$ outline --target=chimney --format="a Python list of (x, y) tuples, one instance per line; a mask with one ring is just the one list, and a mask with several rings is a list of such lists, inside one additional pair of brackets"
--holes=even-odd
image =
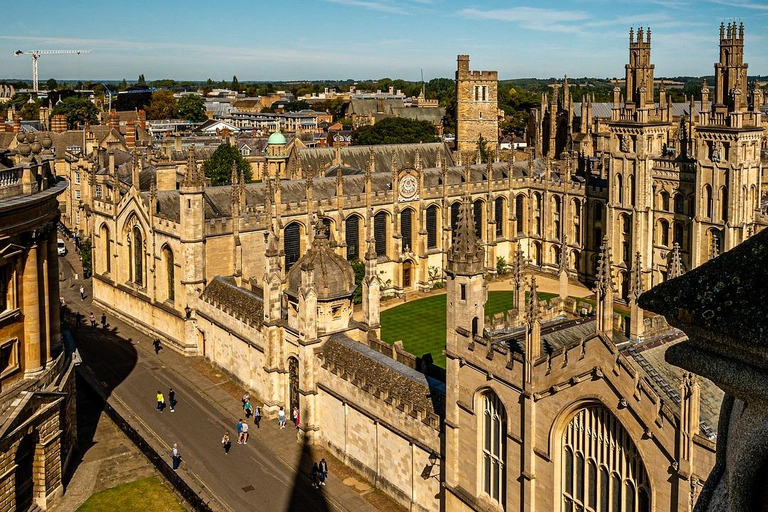
[(19, 115), (14, 115), (13, 120), (13, 133), (17, 133), (21, 131), (21, 119)]
[(114, 152), (110, 150), (108, 154), (108, 162), (109, 176), (113, 176), (115, 172), (115, 157)]
[(384, 98), (378, 98), (377, 101), (377, 113), (381, 114), (384, 113)]
[(133, 120), (128, 120), (126, 123), (126, 131), (125, 136), (126, 144), (128, 149), (134, 149), (136, 146), (136, 134), (134, 122)]
[(146, 130), (146, 111), (143, 109), (139, 109), (137, 118), (139, 127), (143, 130)]
[(55, 133), (64, 133), (67, 129), (67, 120), (65, 115), (61, 114), (56, 114), (53, 118), (51, 125), (51, 130)]
[(108, 123), (108, 127), (111, 131), (111, 129), (119, 130), (119, 117), (116, 110), (111, 110), (109, 114)]

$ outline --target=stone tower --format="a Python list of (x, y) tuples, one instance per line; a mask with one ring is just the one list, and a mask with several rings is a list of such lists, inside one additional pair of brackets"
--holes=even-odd
[(654, 101), (654, 66), (651, 62), (651, 31), (649, 27), (644, 35), (643, 27), (637, 29), (637, 36), (635, 40), (633, 28), (629, 33), (629, 46), (630, 52), (629, 63), (625, 66), (626, 72), (626, 101), (631, 102), (640, 107), (647, 103), (652, 105)]
[(469, 71), (469, 55), (459, 55), (457, 59), (458, 65), (456, 74), (457, 96), (457, 122), (456, 147), (459, 152), (476, 152), (478, 140), (481, 136), (487, 143), (487, 150), (496, 150), (498, 143), (498, 105), (497, 100), (498, 78), (496, 71)]
[(735, 22), (724, 26), (721, 22), (720, 29), (720, 51), (719, 62), (715, 64), (715, 102), (713, 106), (714, 113), (725, 113), (745, 110), (747, 103), (747, 72), (748, 64), (743, 62), (744, 50), (744, 27), (743, 23), (737, 26)]
[(466, 196), (461, 204), (458, 229), (447, 255), (446, 280), (447, 299), (446, 318), (447, 341), (446, 346), (446, 444), (447, 450), (445, 479), (448, 484), (455, 485), (459, 482), (460, 458), (458, 447), (460, 434), (458, 424), (459, 414), (458, 405), (461, 362), (465, 357), (476, 336), (482, 336), (484, 325), (484, 307), (488, 296), (484, 276), (484, 252), (476, 237), (473, 208), (470, 198)]

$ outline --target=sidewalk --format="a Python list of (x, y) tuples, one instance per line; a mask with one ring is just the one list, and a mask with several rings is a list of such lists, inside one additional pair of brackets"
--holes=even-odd
[[(159, 454), (167, 454), (174, 442), (179, 442), (184, 458), (180, 473), (193, 488), (205, 487), (228, 510), (252, 509), (255, 502), (270, 506), (272, 510), (317, 510), (370, 511), (377, 510), (362, 496), (371, 493), (367, 486), (358, 484), (354, 490), (334, 475), (339, 463), (328, 457), (330, 473), (327, 485), (320, 490), (311, 489), (308, 477), (310, 461), (320, 459), (298, 442), (295, 428), (278, 429), (276, 420), (264, 418), (259, 429), (249, 420), (251, 437), (247, 446), (234, 445), (229, 455), (225, 456), (219, 442), (225, 429), (236, 442), (235, 423), (244, 416), (240, 401), (242, 390), (199, 357), (185, 357), (167, 348), (154, 355), (151, 339), (132, 327), (108, 316), (109, 329), (86, 327), (88, 314), (93, 311), (98, 321), (102, 312), (91, 304), (91, 282), (72, 279), (73, 266), (78, 264), (73, 250), (62, 266), (66, 280), (62, 284), (62, 294), (69, 308), (84, 315), (83, 327), (72, 330), (84, 362), (111, 392), (109, 402), (124, 409), (134, 428), (155, 439)], [(176, 390), (179, 403), (175, 413), (158, 414), (154, 409), (154, 394), (157, 389), (166, 394), (170, 385)], [(83, 284), (87, 300), (80, 300), (79, 287)], [(348, 483), (359, 484), (353, 477)]]

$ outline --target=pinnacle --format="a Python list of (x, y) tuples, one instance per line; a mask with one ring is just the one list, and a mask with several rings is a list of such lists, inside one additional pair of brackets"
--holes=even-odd
[(461, 204), (459, 214), (459, 222), (454, 236), (453, 243), (449, 249), (448, 254), (448, 260), (450, 268), (455, 272), (463, 274), (478, 274), (483, 272), (484, 255), (482, 246), (478, 242), (475, 231), (475, 225), (473, 211), (473, 206), (469, 197), (465, 196)]

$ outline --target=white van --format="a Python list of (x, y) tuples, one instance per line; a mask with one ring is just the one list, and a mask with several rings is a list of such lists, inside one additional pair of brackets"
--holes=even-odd
[(67, 249), (65, 243), (61, 238), (57, 239), (57, 246), (58, 256), (65, 256), (67, 253)]

